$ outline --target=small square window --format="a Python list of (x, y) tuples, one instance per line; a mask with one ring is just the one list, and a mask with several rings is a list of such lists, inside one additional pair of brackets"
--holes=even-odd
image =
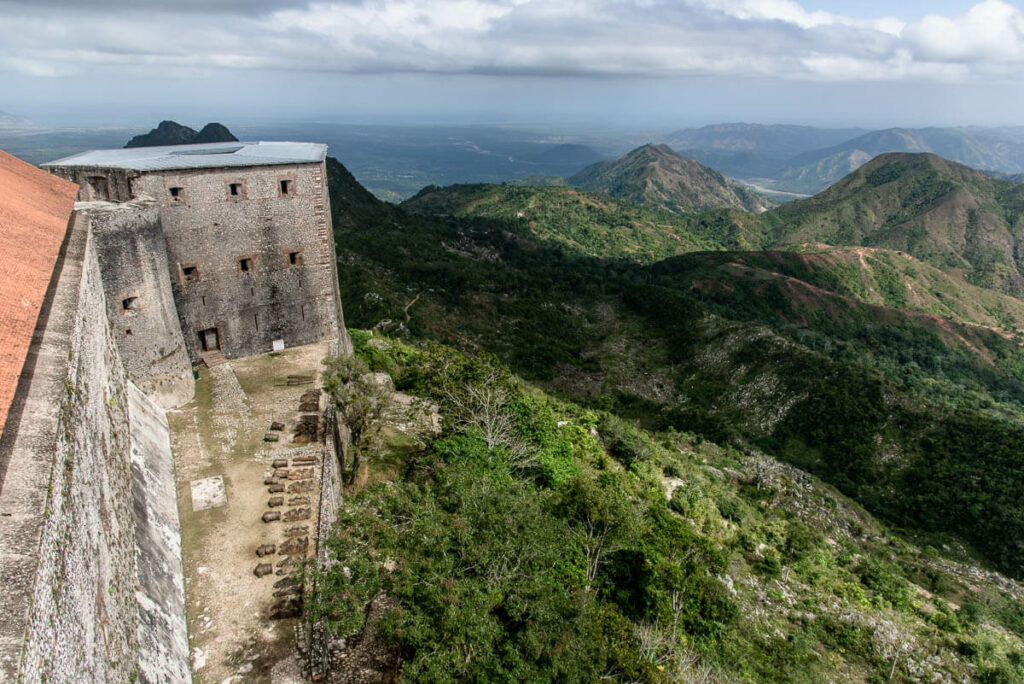
[(198, 282), (200, 278), (199, 272), (197, 266), (182, 266), (183, 279), (186, 283), (191, 282)]
[(293, 186), (293, 182), (291, 180), (283, 179), (279, 181), (280, 191), (280, 195), (287, 195), (292, 193)]
[(171, 198), (175, 201), (180, 201), (184, 199), (184, 187), (170, 187), (168, 191)]
[(243, 188), (242, 183), (229, 183), (228, 188), (229, 196), (234, 197), (241, 197), (243, 193)]
[(122, 306), (124, 311), (139, 311), (139, 306), (138, 297), (129, 297), (122, 300)]
[(125, 335), (128, 336), (133, 336), (133, 332), (132, 329), (128, 328), (129, 329), (125, 329)]
[(288, 262), (290, 266), (302, 265), (303, 261), (302, 252), (300, 251), (293, 252), (289, 252), (287, 256), (288, 256)]
[(252, 270), (253, 264), (253, 258), (243, 258), (239, 260), (239, 267), (242, 272), (248, 272)]

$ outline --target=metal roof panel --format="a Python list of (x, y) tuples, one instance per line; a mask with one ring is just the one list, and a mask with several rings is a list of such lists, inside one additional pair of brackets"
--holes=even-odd
[(297, 142), (258, 142), (235, 142), (96, 150), (91, 150), (43, 164), (42, 167), (94, 167), (128, 169), (142, 172), (151, 171), (314, 163), (322, 162), (325, 158), (327, 146), (319, 143)]

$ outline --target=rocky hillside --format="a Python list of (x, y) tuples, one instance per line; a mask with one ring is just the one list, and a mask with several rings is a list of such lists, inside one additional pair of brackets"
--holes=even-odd
[(198, 132), (193, 129), (175, 122), (166, 120), (160, 123), (158, 127), (145, 134), (135, 136), (124, 146), (128, 148), (223, 142), (234, 142), (238, 140), (225, 126), (219, 123), (209, 123)]
[(648, 144), (636, 149), (617, 159), (592, 165), (568, 179), (569, 184), (590, 191), (603, 193), (615, 198), (678, 213), (725, 208), (759, 213), (774, 205), (770, 200), (726, 178), (719, 173), (694, 161), (680, 156), (667, 146)]
[(787, 204), (763, 216), (767, 242), (782, 245), (813, 243), (883, 247), (903, 251), (944, 270), (964, 273), (970, 282), (1016, 295), (1024, 294), (1024, 264), (1020, 261), (1021, 213), (1024, 208), (1024, 186), (991, 178), (980, 172), (930, 154), (893, 154), (881, 155), (815, 197)]

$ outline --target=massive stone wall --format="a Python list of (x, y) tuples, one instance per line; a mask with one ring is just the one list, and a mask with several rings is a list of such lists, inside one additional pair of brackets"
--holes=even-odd
[(137, 651), (134, 544), (130, 486), (129, 420), (125, 377), (114, 340), (109, 336), (102, 284), (94, 251), (87, 245), (83, 258), (77, 305), (66, 312), (73, 316), (67, 349), (68, 361), (62, 387), (47, 399), (58, 407), (49, 482), (22, 661), (18, 672), (21, 681), (127, 681), (134, 671)]
[(172, 284), (187, 348), (193, 361), (198, 361), (205, 348), (218, 347), (228, 359), (271, 351), (273, 341), (281, 339), (290, 347), (344, 335), (324, 167), (323, 163), (216, 169), (205, 169), (144, 173), (133, 180), (132, 195), (158, 198), (163, 205), (161, 220), (168, 251)]
[[(158, 515), (165, 490), (174, 486), (170, 450), (152, 446), (168, 443), (165, 424), (154, 418), (161, 410), (129, 384), (108, 321), (99, 261), (85, 222), (74, 222), (32, 347), (30, 379), (18, 390), (22, 405), (5, 429), (0, 448), (9, 465), (0, 490), (0, 573), (5, 590), (4, 610), (0, 612), (0, 682), (126, 682), (147, 677), (141, 645), (158, 638), (153, 632), (169, 624), (179, 643), (184, 641), (183, 585), (180, 558), (175, 562), (165, 551), (157, 555), (140, 538), (179, 536), (176, 519)], [(188, 682), (186, 657), (172, 650), (172, 665), (164, 665), (157, 681)], [(164, 588), (156, 590), (142, 569), (159, 566)], [(164, 621), (139, 619), (157, 612), (175, 616)]]
[(192, 369), (177, 315), (169, 273), (166, 245), (160, 222), (160, 207), (155, 201), (135, 200), (124, 204), (95, 203), (83, 206), (79, 218), (89, 223), (98, 254), (106, 299), (108, 317), (128, 375), (150, 398), (163, 408), (177, 407), (190, 400), (195, 392)]

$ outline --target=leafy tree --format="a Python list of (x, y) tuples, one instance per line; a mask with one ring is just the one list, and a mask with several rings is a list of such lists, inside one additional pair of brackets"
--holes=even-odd
[(385, 423), (385, 418), (393, 403), (393, 392), (390, 378), (385, 375), (371, 374), (365, 360), (352, 355), (329, 358), (324, 361), (326, 367), (322, 385), (334, 404), (339, 418), (350, 429), (351, 439), (352, 468), (350, 476), (350, 483), (355, 481), (363, 456), (369, 455), (377, 446), (377, 438)]

